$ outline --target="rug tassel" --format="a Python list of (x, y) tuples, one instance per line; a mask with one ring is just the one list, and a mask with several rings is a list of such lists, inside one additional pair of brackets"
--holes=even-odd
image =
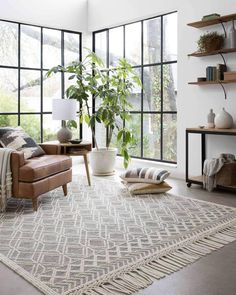
[(200, 258), (218, 249), (231, 242), (236, 240), (236, 227), (228, 227), (228, 228), (220, 231), (214, 234), (192, 242), (182, 247), (162, 256), (149, 261), (144, 261), (143, 265), (133, 266), (133, 270), (127, 268), (125, 273), (121, 273), (107, 282), (101, 282), (99, 286), (97, 281), (95, 286), (90, 285), (73, 294), (78, 295), (110, 295), (119, 294), (130, 295), (149, 285), (156, 279), (160, 279), (170, 274), (179, 270), (185, 266), (194, 262)]

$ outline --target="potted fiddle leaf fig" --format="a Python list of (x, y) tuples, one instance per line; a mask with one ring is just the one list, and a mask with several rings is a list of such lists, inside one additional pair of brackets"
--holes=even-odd
[[(91, 129), (92, 135), (94, 141), (95, 147), (92, 152), (90, 158), (93, 174), (108, 175), (113, 173), (117, 151), (117, 149), (111, 147), (112, 140), (115, 134), (123, 160), (124, 167), (127, 168), (130, 161), (129, 148), (134, 142), (132, 131), (125, 127), (118, 124), (119, 121), (130, 120), (130, 115), (128, 111), (133, 106), (128, 102), (128, 97), (132, 92), (133, 88), (137, 85), (141, 87), (141, 83), (130, 64), (124, 59), (120, 59), (116, 68), (105, 68), (101, 59), (94, 53), (89, 50), (83, 61), (76, 61), (65, 67), (61, 66), (54, 67), (48, 71), (48, 76), (61, 71), (70, 74), (69, 79), (75, 82), (66, 89), (66, 95), (68, 99), (76, 99), (79, 103), (81, 107), (80, 112), (80, 119), (86, 122)], [(99, 147), (94, 129), (96, 123), (103, 124), (107, 131), (106, 147)], [(89, 104), (91, 97), (96, 101), (96, 112), (93, 113)]]

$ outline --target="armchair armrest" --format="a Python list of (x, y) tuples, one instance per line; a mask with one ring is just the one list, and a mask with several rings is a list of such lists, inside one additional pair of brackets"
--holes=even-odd
[(24, 153), (23, 152), (13, 151), (11, 155), (11, 166), (13, 170), (16, 166), (17, 169), (24, 165), (25, 163)]
[(18, 195), (19, 181), (19, 169), (24, 165), (25, 165), (24, 153), (23, 152), (19, 152), (15, 151), (11, 153), (11, 159), (10, 164), (11, 162), (12, 177), (13, 181), (12, 182), (12, 190), (13, 196), (17, 196)]
[(57, 155), (61, 153), (61, 148), (59, 144), (58, 144), (42, 143), (40, 144), (39, 144), (42, 149), (43, 149), (46, 154), (51, 155)]

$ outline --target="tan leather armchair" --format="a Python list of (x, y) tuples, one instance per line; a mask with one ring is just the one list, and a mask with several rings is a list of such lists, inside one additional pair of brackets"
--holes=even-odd
[(72, 182), (72, 161), (70, 157), (65, 155), (60, 155), (60, 146), (54, 145), (48, 145), (44, 144), (40, 146), (44, 149), (46, 154), (42, 156), (33, 158), (26, 160), (24, 158), (23, 152), (13, 152), (11, 155), (11, 160), (12, 176), (13, 182), (12, 191), (13, 197), (18, 198), (23, 198), (32, 199), (33, 210), (37, 211), (38, 205), (37, 198), (41, 195), (58, 187), (62, 185), (65, 197), (67, 194), (67, 183)]

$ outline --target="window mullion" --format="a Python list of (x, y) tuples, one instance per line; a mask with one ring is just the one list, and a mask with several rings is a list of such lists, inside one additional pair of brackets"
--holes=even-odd
[(161, 112), (160, 117), (161, 115), (160, 122), (160, 153), (160, 157), (162, 161), (163, 159), (163, 16), (161, 16)]
[(21, 57), (21, 28), (20, 24), (18, 24), (18, 124), (19, 126), (21, 121), (20, 118), (20, 91), (21, 81), (20, 77), (21, 77), (20, 75)]
[[(143, 150), (143, 128), (144, 130), (143, 123), (143, 118), (144, 98), (144, 94), (143, 87), (141, 89), (141, 158), (143, 158), (144, 151)], [(143, 66), (144, 58), (144, 48), (143, 50), (144, 45), (143, 26), (143, 21), (141, 21), (141, 80), (143, 86), (144, 76), (144, 73), (143, 75), (144, 70)]]

